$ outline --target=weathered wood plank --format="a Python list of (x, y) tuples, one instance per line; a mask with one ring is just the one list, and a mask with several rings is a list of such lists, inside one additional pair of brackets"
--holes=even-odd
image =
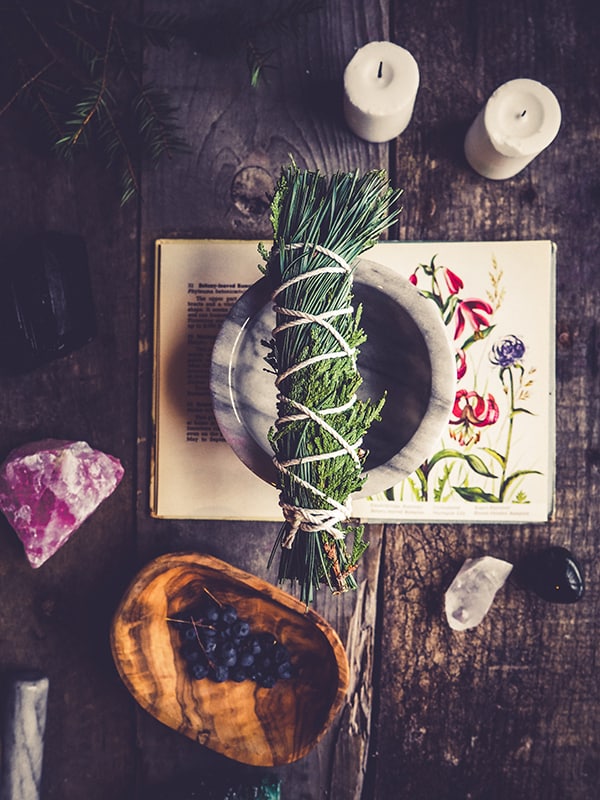
[(137, 291), (136, 208), (120, 210), (112, 180), (87, 159), (70, 165), (32, 153), (15, 118), (8, 114), (0, 121), (2, 192), (0, 199), (0, 236), (4, 244), (17, 236), (58, 229), (85, 237), (98, 325), (97, 339), (75, 353), (25, 375), (0, 377), (0, 460), (16, 445), (48, 437), (82, 440), (121, 459), (127, 472), (121, 485), (57, 554), (38, 570), (31, 570), (16, 536), (3, 517), (0, 526), (0, 671), (33, 667), (48, 675), (50, 684), (42, 783), (43, 797), (48, 800), (73, 800), (81, 798), (131, 797), (133, 791), (134, 713), (112, 663), (108, 638), (110, 618), (131, 573), (134, 551), (134, 509), (136, 456), (135, 415), (136, 317)]
[[(147, 55), (148, 77), (167, 87), (180, 108), (191, 145), (191, 156), (177, 159), (145, 179), (145, 198), (142, 210), (143, 314), (142, 333), (140, 415), (139, 532), (140, 559), (187, 546), (203, 550), (272, 581), (274, 577), (265, 566), (277, 525), (149, 520), (147, 510), (149, 388), (151, 361), (151, 305), (152, 241), (159, 236), (268, 238), (271, 233), (266, 199), (290, 153), (299, 165), (323, 170), (380, 168), (387, 165), (387, 147), (360, 142), (345, 128), (341, 108), (341, 74), (355, 47), (386, 34), (388, 23), (384, 4), (369, 4), (358, 8), (337, 0), (301, 21), (297, 35), (288, 34), (275, 41), (277, 70), (268, 71), (265, 83), (251, 90), (242, 57), (218, 60), (199, 55), (194, 59), (184, 51)], [(358, 651), (364, 658), (364, 687), (351, 696), (352, 704), (363, 702), (362, 738), (358, 747), (348, 739), (355, 735), (355, 707), (341, 715), (341, 730), (334, 728), (311, 754), (280, 772), (286, 798), (334, 796), (343, 779), (360, 796), (368, 736), (372, 639), (374, 630), (373, 605), (377, 590), (380, 539), (377, 527), (373, 532), (371, 550), (364, 560), (360, 608), (353, 623)], [(142, 779), (145, 786), (156, 786), (158, 793), (173, 776), (185, 774), (200, 776), (219, 770), (235, 775), (235, 765), (205, 752), (141, 715)], [(323, 589), (314, 606), (345, 639), (357, 596), (331, 598)], [(165, 7), (163, 3), (147, 3), (147, 9)], [(180, 7), (195, 8), (192, 3)]]
[[(597, 308), (600, 298), (597, 268), (599, 119), (599, 9), (592, 4), (546, 0), (525, 4), (443, 0), (433, 5), (396, 4), (391, 37), (414, 52), (423, 76), (412, 124), (393, 146), (395, 183), (406, 187), (399, 239), (553, 238), (558, 244), (557, 353), (557, 488), (555, 517), (547, 526), (393, 526), (370, 528), (372, 546), (363, 563), (360, 593), (340, 600), (322, 594), (315, 605), (346, 639), (352, 664), (367, 665), (335, 729), (309, 756), (281, 773), (286, 798), (414, 797), (593, 798), (599, 779), (600, 701), (594, 667), (598, 660), (597, 542), (600, 464)], [(135, 206), (119, 211), (110, 180), (87, 162), (65, 167), (28, 152), (14, 118), (2, 118), (2, 238), (54, 227), (86, 236), (100, 328), (97, 340), (77, 353), (22, 378), (2, 377), (0, 450), (43, 435), (81, 438), (123, 459), (127, 471), (124, 483), (62, 551), (38, 572), (31, 571), (8, 524), (0, 524), (0, 668), (35, 666), (50, 675), (50, 697), (43, 784), (46, 798), (176, 797), (180, 777), (235, 773), (235, 766), (173, 733), (140, 711), (134, 728), (134, 705), (116, 675), (108, 650), (109, 618), (137, 564), (168, 550), (200, 548), (268, 579), (265, 560), (277, 526), (151, 520), (147, 512), (151, 346), (152, 242), (158, 235), (268, 237), (265, 195), (291, 152), (299, 164), (327, 169), (386, 166), (387, 148), (361, 143), (345, 130), (341, 114), (340, 75), (355, 46), (388, 35), (387, 1), (352, 4), (331, 0), (273, 56), (279, 67), (257, 91), (249, 89), (243, 57), (214, 59), (175, 48), (167, 53), (147, 52), (147, 77), (168, 88), (179, 107), (193, 149), (145, 175), (140, 229)], [(557, 141), (518, 177), (499, 183), (487, 182), (469, 170), (462, 153), (463, 135), (478, 109), (498, 84), (519, 74), (537, 78), (554, 88), (563, 108), (564, 122)], [(464, 557), (487, 552), (514, 560), (549, 543), (569, 546), (583, 563), (589, 593), (576, 607), (551, 606), (508, 583), (482, 625), (470, 634), (451, 633), (442, 615), (442, 594)], [(364, 787), (365, 758), (373, 699), (370, 683), (375, 600), (379, 592), (382, 600), (374, 694), (378, 713)], [(141, 335), (137, 455), (135, 395), (138, 243), (141, 266)], [(155, 0), (145, 10), (196, 9), (191, 0), (174, 5)], [(139, 545), (134, 559), (134, 494), (137, 489)], [(143, 752), (136, 776), (138, 744)]]
[[(551, 238), (558, 243), (557, 316), (557, 487), (554, 519), (548, 524), (523, 526), (387, 526), (383, 557), (385, 603), (382, 618), (380, 705), (375, 743), (375, 796), (384, 797), (389, 786), (406, 797), (592, 798), (599, 779), (600, 698), (593, 666), (598, 657), (598, 599), (593, 589), (598, 577), (598, 472), (597, 467), (599, 399), (596, 335), (600, 284), (594, 262), (600, 228), (597, 217), (598, 176), (587, 167), (598, 162), (600, 61), (591, 44), (600, 29), (598, 10), (549, 0), (534, 7), (503, 2), (491, 4), (439, 2), (433, 11), (397, 4), (394, 23), (397, 39), (411, 47), (422, 69), (423, 82), (413, 124), (396, 144), (397, 177), (407, 188), (400, 236), (409, 239), (490, 239)], [(518, 176), (502, 182), (487, 181), (471, 171), (461, 152), (466, 129), (485, 100), (498, 84), (517, 76), (533, 77), (552, 87), (563, 109), (563, 126), (555, 143)], [(487, 553), (513, 561), (552, 543), (569, 547), (582, 562), (590, 591), (575, 607), (549, 604), (508, 582), (484, 622), (471, 633), (457, 634), (448, 629), (443, 613), (443, 593), (464, 558)]]
[(353, 612), (348, 624), (345, 638), (350, 667), (350, 685), (335, 738), (331, 779), (328, 796), (332, 798), (346, 798), (350, 800), (360, 800), (366, 793), (365, 781), (368, 773), (374, 707), (377, 702), (376, 694), (377, 676), (373, 673), (376, 667), (375, 650), (383, 536), (383, 526), (370, 525), (368, 529), (370, 541), (370, 553), (363, 565), (361, 581)]

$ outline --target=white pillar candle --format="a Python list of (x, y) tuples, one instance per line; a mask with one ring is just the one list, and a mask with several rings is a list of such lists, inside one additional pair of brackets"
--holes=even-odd
[(419, 69), (414, 57), (405, 49), (391, 42), (377, 41), (366, 44), (358, 50), (348, 64), (344, 72), (344, 112), (347, 124), (356, 135), (370, 142), (387, 142), (402, 133), (410, 122), (419, 85)]
[(466, 159), (473, 169), (484, 177), (497, 180), (509, 178), (518, 173), (555, 139), (561, 123), (561, 110), (557, 99), (550, 89), (538, 82), (530, 79), (516, 79), (503, 84), (493, 93), (475, 119), (466, 135), (464, 146)]

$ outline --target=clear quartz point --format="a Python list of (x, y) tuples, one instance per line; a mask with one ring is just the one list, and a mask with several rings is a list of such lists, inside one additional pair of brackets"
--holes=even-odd
[(513, 568), (512, 564), (506, 561), (489, 556), (484, 556), (479, 558), (466, 560), (450, 585), (445, 595), (445, 610), (448, 623), (452, 629), (460, 631), (475, 627), (480, 623), (490, 608), (496, 593), (504, 584)]

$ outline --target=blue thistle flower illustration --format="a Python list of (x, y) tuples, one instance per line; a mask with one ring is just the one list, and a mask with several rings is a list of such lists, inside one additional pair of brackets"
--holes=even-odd
[(506, 368), (514, 365), (522, 359), (526, 350), (525, 345), (521, 339), (511, 333), (493, 345), (489, 358), (492, 364), (496, 365), (502, 368)]

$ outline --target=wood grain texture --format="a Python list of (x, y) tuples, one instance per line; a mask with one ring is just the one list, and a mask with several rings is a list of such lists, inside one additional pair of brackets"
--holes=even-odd
[[(599, 615), (600, 381), (599, 355), (600, 127), (600, 8), (585, 0), (438, 0), (434, 3), (402, 3), (397, 0), (326, 0), (324, 8), (301, 23), (297, 34), (281, 34), (267, 82), (254, 91), (248, 86), (243, 54), (216, 59), (178, 47), (166, 52), (144, 48), (144, 78), (169, 90), (192, 150), (143, 173), (144, 202), (119, 210), (110, 177), (86, 159), (67, 166), (30, 151), (16, 115), (0, 117), (2, 244), (19, 234), (53, 228), (85, 235), (100, 333), (90, 346), (27, 376), (0, 378), (0, 447), (4, 454), (17, 444), (40, 437), (82, 438), (122, 459), (127, 474), (119, 489), (43, 569), (32, 572), (9, 525), (0, 523), (0, 669), (34, 667), (48, 675), (51, 683), (42, 789), (43, 800), (170, 800), (192, 797), (199, 778), (216, 772), (233, 777), (241, 773), (234, 762), (171, 730), (140, 710), (120, 681), (109, 654), (110, 618), (135, 570), (154, 556), (180, 549), (201, 550), (271, 581), (265, 562), (277, 525), (151, 520), (148, 511), (153, 242), (158, 236), (266, 237), (270, 234), (266, 196), (291, 152), (299, 165), (327, 170), (389, 166), (394, 185), (406, 189), (397, 238), (435, 240), (550, 238), (558, 243), (556, 359), (558, 416), (556, 510), (549, 524), (517, 526), (371, 526), (358, 592), (338, 599), (321, 593), (315, 606), (346, 642), (353, 676), (346, 703), (327, 734), (303, 759), (271, 771), (282, 779), (285, 800), (377, 800), (387, 798), (595, 800), (600, 779)], [(470, 170), (461, 151), (466, 130), (489, 94), (502, 82), (521, 75), (538, 79), (556, 91), (564, 119), (557, 140), (517, 177), (497, 183), (484, 180)], [(588, 591), (574, 607), (550, 605), (508, 582), (481, 626), (466, 635), (450, 632), (442, 615), (442, 594), (465, 557), (487, 553), (513, 561), (549, 543), (569, 547), (582, 563)], [(341, 73), (355, 48), (370, 40), (389, 37), (410, 48), (419, 63), (422, 80), (411, 125), (390, 147), (364, 143), (347, 132), (341, 114)], [(143, 0), (144, 11), (195, 11), (194, 0)], [(173, 792), (181, 777), (189, 779), (187, 793)], [(259, 768), (246, 767), (242, 775), (254, 778)]]
[[(267, 80), (254, 91), (248, 85), (244, 56), (220, 60), (176, 51), (147, 53), (147, 77), (168, 89), (180, 112), (192, 151), (189, 157), (179, 158), (145, 176), (145, 193), (141, 221), (141, 316), (140, 341), (138, 542), (140, 558), (144, 560), (175, 548), (202, 550), (272, 582), (276, 578), (266, 563), (278, 526), (240, 523), (150, 520), (148, 513), (149, 436), (152, 347), (152, 255), (154, 238), (167, 235), (227, 238), (268, 238), (271, 234), (266, 193), (271, 190), (290, 153), (301, 167), (317, 168), (329, 172), (340, 169), (387, 167), (388, 147), (361, 142), (346, 129), (342, 114), (341, 75), (356, 46), (388, 34), (387, 3), (350, 4), (342, 0), (328, 0), (321, 10), (302, 19), (297, 34), (288, 33), (273, 41), (275, 69), (267, 71)], [(165, 785), (177, 775), (200, 776), (219, 770), (235, 771), (235, 764), (205, 749), (199, 750), (143, 714), (138, 720), (141, 743), (140, 782), (147, 790)], [(347, 718), (343, 709), (329, 732), (308, 755), (278, 773), (286, 797), (328, 796), (337, 748), (337, 725)], [(349, 622), (355, 610), (356, 595), (332, 598), (323, 589), (314, 606), (346, 640)], [(379, 538), (374, 530), (371, 549), (363, 563), (362, 580), (369, 580), (369, 596), (376, 592), (379, 558)], [(348, 781), (362, 787), (362, 761), (347, 767)], [(374, 619), (364, 622), (372, 646), (375, 630)], [(164, 2), (146, 3), (147, 10), (165, 9)], [(355, 737), (355, 728), (345, 728), (339, 737)], [(196, 8), (194, 2), (177, 4), (182, 11)], [(368, 709), (371, 695), (365, 687), (364, 702)], [(366, 677), (371, 671), (372, 661), (365, 662)], [(367, 737), (368, 718), (361, 736)]]
[[(175, 553), (161, 556), (142, 569), (128, 590), (116, 613), (111, 632), (113, 656), (121, 677), (134, 697), (143, 708), (166, 725), (193, 740), (240, 763), (271, 767), (293, 762), (307, 754), (321, 738), (335, 717), (344, 699), (348, 684), (348, 664), (344, 648), (337, 634), (325, 620), (287, 593), (250, 574), (212, 557), (195, 553)], [(169, 620), (185, 618), (185, 612), (202, 601), (206, 594), (222, 605), (232, 604), (241, 619), (248, 620), (253, 633), (270, 633), (289, 650), (294, 673), (291, 679), (278, 681), (273, 688), (262, 688), (252, 681), (218, 683), (209, 679), (194, 681), (182, 654), (179, 632)]]
[[(516, 526), (387, 526), (385, 535), (379, 711), (374, 751), (374, 797), (382, 797), (392, 784), (399, 795), (423, 800), (430, 798), (593, 798), (600, 780), (600, 696), (594, 666), (599, 656), (598, 593), (598, 473), (597, 468), (599, 397), (596, 337), (600, 282), (594, 263), (600, 234), (597, 171), (584, 166), (598, 163), (600, 59), (590, 48), (600, 29), (598, 10), (588, 5), (547, 1), (534, 4), (437, 2), (433, 12), (416, 6), (395, 9), (394, 29), (399, 40), (410, 42), (422, 70), (422, 86), (414, 123), (396, 145), (396, 179), (407, 186), (400, 237), (411, 239), (553, 239), (558, 245), (557, 306), (557, 480), (554, 518), (547, 524)], [(563, 110), (563, 125), (555, 142), (515, 178), (498, 182), (485, 180), (470, 170), (462, 152), (463, 136), (479, 108), (498, 84), (520, 75), (543, 81), (555, 91)], [(460, 635), (449, 630), (443, 614), (443, 594), (465, 557), (489, 554), (514, 562), (551, 544), (569, 547), (583, 565), (589, 592), (579, 604), (569, 607), (546, 603), (509, 580), (481, 626)]]
[(7, 246), (20, 236), (56, 229), (85, 237), (99, 332), (93, 342), (68, 356), (22, 376), (0, 375), (0, 461), (17, 445), (47, 437), (87, 441), (94, 447), (117, 456), (125, 466), (125, 476), (117, 491), (88, 519), (67, 544), (39, 570), (31, 570), (16, 535), (2, 516), (0, 527), (0, 684), (13, 669), (36, 669), (48, 676), (50, 684), (42, 781), (42, 800), (132, 798), (136, 778), (131, 766), (135, 761), (134, 710), (112, 664), (108, 635), (111, 617), (134, 567), (135, 540), (137, 305), (137, 208), (120, 209), (111, 177), (90, 156), (65, 163), (32, 148), (26, 119), (11, 111), (0, 118), (0, 224), (1, 260), (6, 258)]
[(369, 768), (369, 760), (375, 698), (374, 688), (377, 678), (374, 674), (375, 662), (375, 641), (379, 580), (380, 576), (383, 526), (369, 525), (370, 550), (361, 570), (362, 579), (357, 594), (345, 641), (350, 665), (350, 681), (346, 699), (338, 726), (332, 762), (328, 797), (351, 800), (361, 800), (365, 791), (365, 782)]

